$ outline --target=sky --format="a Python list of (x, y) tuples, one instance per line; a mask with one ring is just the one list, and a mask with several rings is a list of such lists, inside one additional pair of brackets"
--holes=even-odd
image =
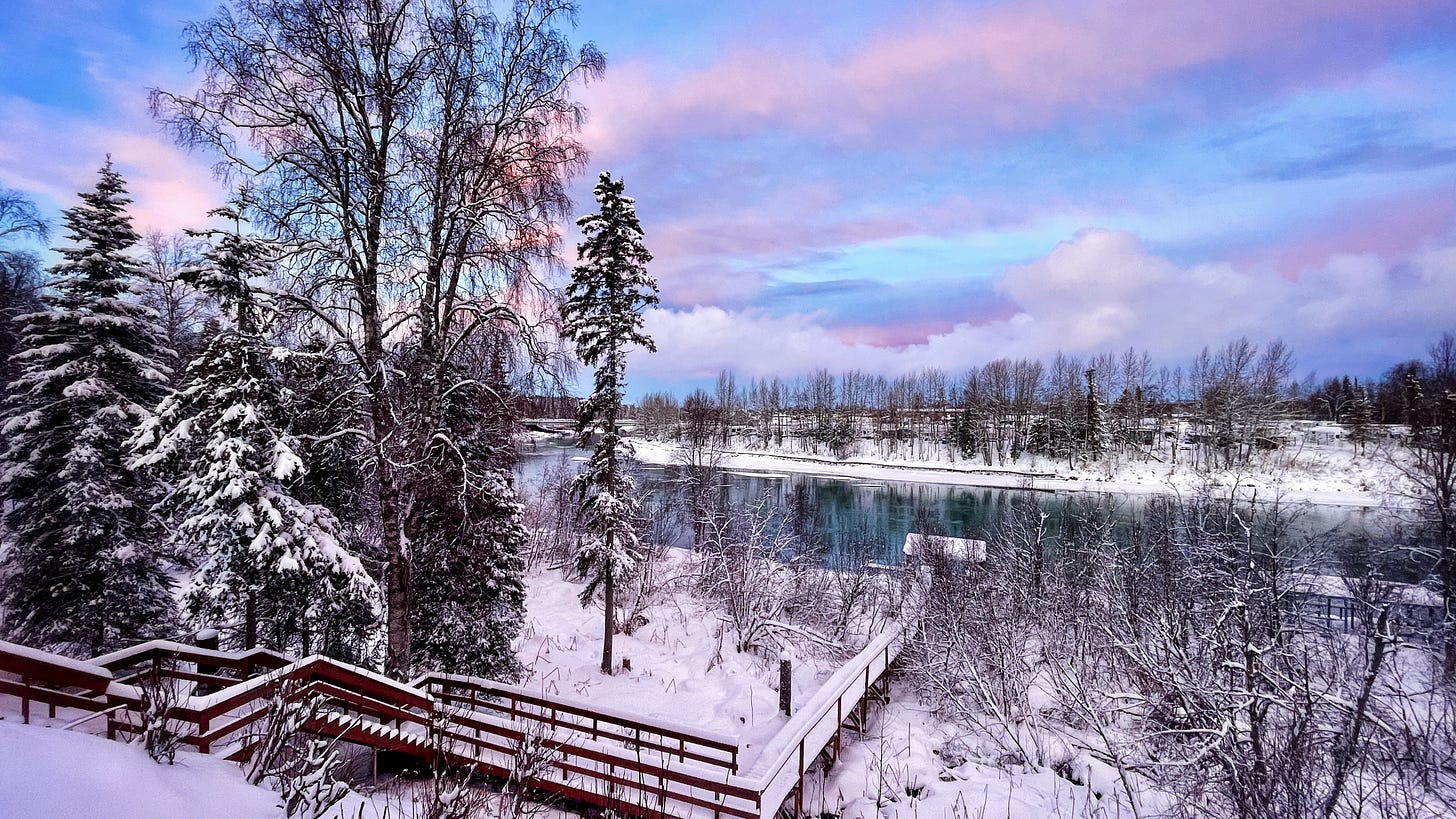
[[(590, 183), (600, 169), (620, 175), (637, 201), (663, 302), (645, 318), (659, 352), (632, 356), (631, 393), (698, 386), (726, 367), (746, 376), (796, 376), (820, 367), (900, 374), (935, 366), (953, 373), (996, 358), (1147, 349), (1158, 363), (1181, 364), (1206, 345), (1281, 337), (1293, 347), (1301, 373), (1376, 375), (1456, 326), (1456, 21), (1450, 0), (1159, 0), (958, 2), (583, 0), (574, 37), (606, 52), (607, 74), (577, 92), (591, 113), (581, 136), (592, 153), (591, 170), (573, 186), (579, 212), (591, 209)], [(190, 88), (190, 65), (181, 48), (184, 21), (208, 15), (216, 0), (11, 0), (0, 35), (0, 185), (26, 190), (53, 216), (89, 185), (108, 151), (131, 182), (138, 225), (170, 231), (195, 224), (222, 197), (208, 157), (176, 149), (147, 114), (147, 87)]]

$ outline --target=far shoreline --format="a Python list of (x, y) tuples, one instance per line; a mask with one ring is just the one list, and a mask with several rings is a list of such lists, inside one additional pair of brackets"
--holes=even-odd
[[(981, 466), (967, 469), (948, 465), (849, 459), (841, 460), (821, 456), (724, 449), (721, 468), (759, 473), (783, 472), (954, 486), (1031, 490), (1054, 493), (1071, 492), (1136, 495), (1179, 495), (1196, 491), (1198, 482), (1215, 476), (1175, 473), (1160, 481), (1143, 475), (1132, 479), (1101, 479), (1056, 473)], [(1256, 490), (1256, 495), (1277, 494), (1282, 501), (1365, 510), (1387, 505), (1402, 505), (1399, 498), (1372, 490), (1291, 488), (1280, 486), (1277, 481), (1263, 481), (1243, 486)], [(634, 458), (645, 464), (664, 466), (674, 464), (677, 445), (633, 437)]]

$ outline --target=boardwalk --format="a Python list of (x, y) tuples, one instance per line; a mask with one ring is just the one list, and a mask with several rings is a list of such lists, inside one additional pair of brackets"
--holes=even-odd
[(325, 698), (326, 708), (307, 728), (310, 732), (430, 762), (437, 753), (446, 762), (502, 778), (509, 773), (516, 749), (526, 736), (540, 737), (553, 757), (552, 771), (534, 784), (543, 793), (636, 816), (720, 816), (767, 819), (787, 808), (801, 814), (797, 798), (804, 774), (822, 753), (837, 755), (846, 719), (886, 693), (886, 677), (903, 644), (903, 627), (894, 624), (836, 672), (763, 749), (749, 770), (739, 771), (740, 751), (734, 739), (479, 678), (436, 673), (405, 683), (320, 656), (295, 660), (269, 651), (223, 652), (159, 640), (83, 662), (0, 641), (0, 697), (17, 698), (23, 721), (30, 722), (38, 707), (70, 728), (104, 730), (108, 737), (126, 739), (140, 730), (144, 681), (161, 680), (179, 694), (169, 716), (180, 728), (183, 744), (240, 761), (253, 751), (270, 698), (287, 682), (294, 697), (317, 693)]

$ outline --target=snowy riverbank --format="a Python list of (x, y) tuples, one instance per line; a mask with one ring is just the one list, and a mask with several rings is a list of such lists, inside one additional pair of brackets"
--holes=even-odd
[[(967, 461), (893, 459), (855, 456), (845, 459), (796, 452), (737, 449), (723, 449), (720, 465), (723, 469), (767, 473), (787, 472), (848, 477), (866, 481), (890, 480), (951, 485), (1031, 489), (1056, 492), (1088, 492), (1130, 494), (1190, 494), (1211, 483), (1223, 487), (1237, 486), (1258, 498), (1324, 505), (1371, 508), (1383, 505), (1401, 505), (1408, 488), (1398, 470), (1382, 455), (1357, 456), (1347, 446), (1309, 445), (1293, 451), (1274, 453), (1243, 471), (1206, 472), (1158, 462), (1126, 461), (1069, 469), (1066, 463), (1030, 456), (1015, 465), (986, 467)], [(644, 464), (665, 465), (680, 462), (679, 447), (672, 443), (634, 438), (635, 457)]]

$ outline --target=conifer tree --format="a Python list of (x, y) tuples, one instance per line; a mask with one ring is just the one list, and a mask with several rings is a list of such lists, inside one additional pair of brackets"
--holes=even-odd
[(208, 231), (212, 241), (201, 265), (181, 275), (230, 311), (231, 326), (220, 327), (189, 366), (187, 387), (162, 401), (154, 418), (143, 424), (132, 441), (138, 467), (160, 467), (177, 479), (163, 506), (179, 519), (173, 536), (179, 550), (199, 560), (200, 568), (185, 596), (188, 613), (201, 625), (241, 621), (240, 644), (306, 654), (320, 651), (356, 661), (370, 659), (380, 605), (378, 587), (358, 559), (341, 544), (336, 518), (328, 508), (302, 502), (291, 493), (289, 486), (306, 472), (295, 439), (286, 432), (278, 382), (270, 367), (271, 351), (262, 334), (264, 310), (249, 286), (269, 273), (267, 245), (242, 232), (240, 215), (228, 207), (212, 213), (235, 223), (231, 231)]
[(292, 493), (302, 501), (326, 506), (345, 524), (361, 524), (365, 514), (361, 502), (369, 491), (360, 467), (366, 457), (359, 437), (345, 431), (360, 424), (360, 413), (355, 394), (360, 376), (323, 336), (315, 332), (307, 332), (299, 344), (281, 356), (278, 371), (289, 432), (296, 438), (297, 453), (308, 466), (307, 472), (291, 485)]
[(1357, 453), (1363, 454), (1368, 443), (1373, 438), (1373, 407), (1366, 386), (1360, 385), (1354, 389), (1354, 397), (1346, 411), (1345, 420), (1349, 438)]
[(0, 607), (9, 611), (3, 632), (11, 639), (78, 654), (91, 654), (166, 632), (172, 611), (168, 577), (158, 547), (161, 534), (151, 515), (152, 487), (126, 466), (126, 440), (166, 391), (169, 377), (154, 311), (136, 302), (143, 273), (139, 264), (127, 254), (139, 238), (124, 207), (129, 203), (125, 183), (108, 158), (94, 190), (80, 195), (82, 203), (64, 212), (65, 229), (72, 245), (58, 250), (63, 260), (52, 269), (51, 291), (42, 296), (47, 308), (21, 317), (21, 350), (13, 357), (20, 369), (3, 429), (8, 439), (0, 464), (0, 498), (11, 543), (5, 551), (0, 586)]
[(1426, 402), (1422, 387), (1421, 381), (1413, 372), (1406, 376), (1403, 406), (1404, 418), (1408, 428), (1408, 439), (1413, 446), (1422, 441), (1426, 431), (1427, 411)]
[(583, 527), (575, 560), (578, 573), (588, 581), (582, 595), (583, 606), (591, 603), (600, 589), (605, 611), (602, 672), (612, 674), (612, 640), (615, 629), (615, 583), (634, 570), (638, 549), (636, 523), (638, 512), (634, 486), (621, 461), (628, 448), (619, 435), (615, 419), (624, 400), (626, 347), (634, 344), (655, 352), (655, 344), (643, 331), (643, 311), (658, 302), (656, 281), (645, 270), (650, 257), (632, 199), (623, 195), (624, 183), (603, 171), (593, 192), (601, 210), (577, 221), (586, 240), (578, 246), (578, 259), (562, 310), (563, 336), (574, 343), (580, 359), (595, 368), (594, 391), (580, 406), (578, 423), (579, 445), (588, 446), (594, 432), (600, 435), (590, 461), (576, 481)]
[(512, 477), (513, 453), (509, 413), (488, 382), (467, 378), (463, 372), (449, 371), (442, 380), (456, 385), (445, 393), (437, 412), (416, 414), (440, 419), (440, 428), (423, 430), (425, 462), (417, 465), (415, 490), (418, 498), (411, 515), (413, 579), (411, 607), (412, 660), (417, 671), (436, 670), (508, 680), (518, 679), (524, 671), (512, 648), (525, 620), (524, 562), (520, 553), (528, 537)]
[(1100, 458), (1106, 449), (1106, 427), (1104, 406), (1097, 390), (1095, 368), (1090, 368), (1085, 371), (1086, 381), (1086, 440), (1088, 452), (1093, 459)]

